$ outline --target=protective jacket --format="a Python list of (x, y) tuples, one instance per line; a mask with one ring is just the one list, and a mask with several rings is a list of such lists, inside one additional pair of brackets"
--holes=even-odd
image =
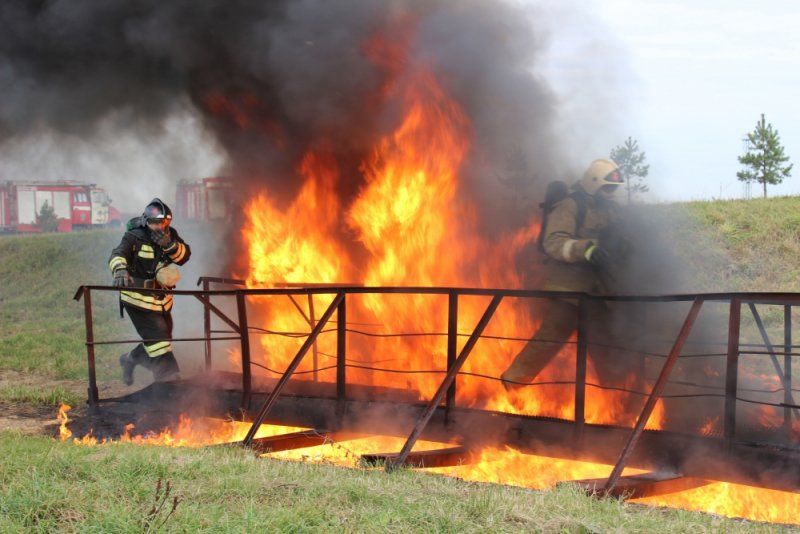
[[(112, 272), (121, 267), (126, 268), (134, 280), (134, 288), (157, 288), (161, 286), (155, 280), (159, 269), (171, 263), (182, 265), (188, 261), (191, 253), (190, 248), (180, 237), (174, 228), (167, 228), (171, 238), (171, 244), (164, 249), (156, 243), (147, 227), (137, 223), (138, 219), (133, 219), (128, 225), (129, 230), (124, 234), (120, 243), (112, 252), (109, 262), (109, 267)], [(171, 310), (173, 303), (172, 295), (168, 293), (143, 293), (127, 289), (120, 292), (122, 302), (144, 310), (163, 312)]]
[[(585, 193), (578, 183), (575, 193), (557, 203), (549, 215), (544, 229), (543, 247), (546, 255), (544, 262), (544, 288), (548, 290), (602, 293), (605, 289), (602, 277), (590, 264), (585, 256), (586, 250), (593, 244), (601, 244), (601, 234), (619, 219), (618, 206), (612, 201), (602, 199)], [(579, 200), (583, 204), (584, 216), (579, 226)]]

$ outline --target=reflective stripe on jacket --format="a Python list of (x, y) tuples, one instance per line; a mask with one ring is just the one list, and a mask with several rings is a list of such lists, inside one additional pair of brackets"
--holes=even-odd
[[(137, 226), (125, 232), (119, 245), (113, 249), (108, 265), (112, 273), (118, 268), (125, 268), (135, 280), (137, 287), (144, 287), (144, 280), (155, 280), (157, 269), (171, 263), (182, 265), (188, 261), (191, 254), (191, 249), (180, 237), (174, 228), (169, 228), (173, 243), (168, 249), (164, 249), (152, 240), (151, 235), (146, 227)], [(163, 312), (167, 312), (171, 310), (173, 303), (173, 296), (168, 293), (141, 293), (132, 288), (120, 291), (120, 297), (122, 301), (144, 310)]]

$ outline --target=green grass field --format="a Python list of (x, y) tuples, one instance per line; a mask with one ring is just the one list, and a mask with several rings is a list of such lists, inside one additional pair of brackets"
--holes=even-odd
[[(44, 438), (23, 437), (5, 432), (0, 438), (0, 531), (140, 532), (159, 527), (164, 532), (514, 532), (525, 531), (552, 532), (769, 532), (769, 527), (702, 514), (645, 507), (587, 497), (572, 486), (543, 492), (496, 485), (471, 483), (449, 478), (404, 470), (387, 475), (381, 470), (361, 470), (258, 458), (238, 448), (181, 449), (122, 444), (92, 447), (71, 445)], [(171, 486), (170, 500), (150, 519), (159, 479), (164, 493), (167, 480)], [(174, 497), (180, 498), (176, 510), (169, 516)]]
[[(543, 492), (490, 485), (482, 485), (405, 470), (394, 474), (270, 460), (257, 460), (243, 451), (227, 449), (175, 449), (119, 444), (96, 447), (75, 446), (43, 437), (26, 437), (14, 432), (0, 432), (0, 531), (87, 531), (142, 532), (162, 525), (165, 531), (408, 531), (504, 531), (629, 532), (772, 531), (770, 527), (694, 513), (653, 508), (592, 499), (569, 487)], [(86, 374), (83, 305), (71, 299), (79, 284), (108, 284), (107, 259), (121, 232), (119, 231), (0, 238), (0, 368), (45, 378), (83, 380)], [(708, 290), (798, 290), (796, 255), (799, 248), (800, 198), (659, 205), (652, 209), (676, 221), (666, 237), (699, 277), (695, 282)], [(22, 385), (2, 388), (0, 400), (46, 405), (79, 400), (83, 396), (61, 386), (46, 388)], [(131, 331), (127, 320), (119, 320), (115, 296), (98, 294), (95, 298), (95, 331), (99, 338), (119, 337)], [(167, 519), (168, 505), (149, 521), (157, 480), (171, 481), (173, 494), (182, 498), (175, 512)], [(98, 359), (101, 377), (116, 377), (118, 370), (113, 357)]]

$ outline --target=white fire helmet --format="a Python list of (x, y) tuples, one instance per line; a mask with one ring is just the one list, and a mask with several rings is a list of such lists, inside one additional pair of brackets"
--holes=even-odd
[(597, 159), (592, 162), (584, 174), (580, 183), (585, 192), (594, 196), (601, 187), (609, 185), (617, 186), (621, 185), (624, 181), (617, 164), (613, 161), (609, 159)]
[(156, 274), (156, 279), (161, 286), (168, 288), (175, 288), (181, 277), (178, 267), (174, 264), (169, 264), (160, 268), (159, 268)]

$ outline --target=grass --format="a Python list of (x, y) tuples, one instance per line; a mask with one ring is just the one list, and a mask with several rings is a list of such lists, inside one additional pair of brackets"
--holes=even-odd
[[(120, 231), (116, 230), (30, 236), (15, 236), (0, 238), (0, 335), (0, 368), (29, 373), (33, 372), (60, 379), (83, 379), (86, 373), (83, 303), (71, 300), (77, 288), (84, 284), (109, 284), (107, 261), (111, 250), (119, 241)], [(95, 321), (94, 326), (96, 336), (105, 338), (127, 332), (127, 324), (118, 318), (115, 294), (95, 294), (93, 299)], [(114, 361), (98, 359), (108, 365), (99, 368), (100, 373), (112, 373)]]
[(49, 406), (57, 406), (64, 404), (75, 406), (85, 401), (85, 396), (77, 394), (61, 386), (56, 386), (52, 388), (45, 388), (29, 386), (13, 386), (0, 389), (0, 399), (11, 402), (21, 402), (34, 405)]
[(800, 254), (800, 197), (778, 197), (766, 199), (695, 202), (666, 206), (667, 210), (688, 215), (683, 228), (677, 228), (674, 243), (687, 252), (686, 257), (702, 258), (706, 262), (693, 269), (705, 277), (711, 289), (723, 291), (778, 291), (795, 292), (800, 291), (800, 263), (796, 262)]
[[(238, 448), (183, 449), (117, 444), (88, 447), (0, 432), (0, 531), (141, 532), (165, 522), (160, 531), (179, 532), (279, 531), (284, 532), (509, 532), (530, 531), (553, 532), (626, 532), (771, 531), (768, 526), (682, 511), (643, 507), (587, 497), (571, 485), (544, 492), (487, 484), (479, 484), (403, 470), (387, 475), (383, 471), (351, 470), (326, 465), (259, 459)], [(181, 500), (170, 517), (171, 500), (148, 522), (159, 480), (171, 485), (171, 496)]]
[[(237, 449), (173, 449), (121, 444), (83, 447), (0, 431), (0, 531), (145, 531), (166, 519), (164, 531), (420, 531), (540, 531), (593, 532), (602, 531), (661, 532), (769, 530), (773, 527), (722, 519), (708, 515), (590, 499), (569, 486), (541, 492), (491, 485), (482, 485), (406, 471), (387, 476), (383, 472), (348, 470), (328, 466), (255, 459)], [(0, 368), (58, 379), (85, 379), (85, 359), (83, 305), (71, 299), (80, 284), (106, 284), (109, 280), (106, 264), (110, 250), (119, 240), (119, 230), (70, 234), (0, 238)], [(710, 202), (647, 207), (651, 218), (671, 221), (661, 238), (690, 269), (692, 289), (699, 291), (732, 290), (798, 291), (800, 198), (781, 198), (768, 200)], [(59, 385), (43, 388), (22, 385), (3, 388), (0, 395), (3, 400), (41, 405), (76, 404), (81, 400)], [(122, 336), (131, 330), (127, 320), (119, 320), (115, 296), (99, 294), (94, 299), (96, 337), (105, 339)], [(183, 499), (169, 519), (165, 508), (148, 522), (158, 479), (171, 481), (173, 494)], [(115, 357), (99, 357), (99, 379), (118, 376)], [(764, 309), (765, 323), (779, 325), (779, 311)]]

